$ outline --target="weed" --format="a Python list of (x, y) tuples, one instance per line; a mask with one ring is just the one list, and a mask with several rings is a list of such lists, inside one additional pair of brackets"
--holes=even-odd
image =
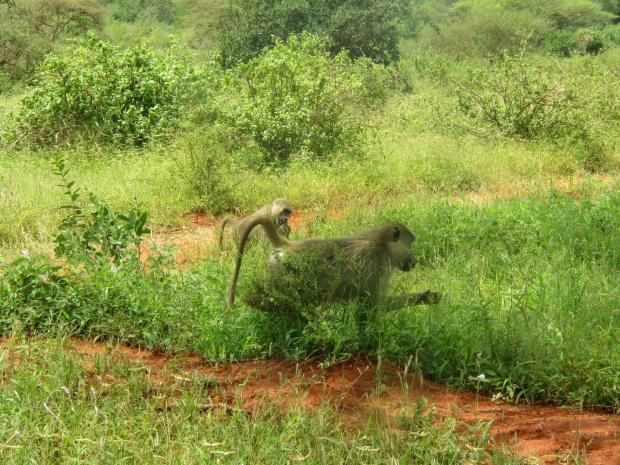
[(132, 262), (133, 266), (139, 266), (139, 249), (142, 235), (151, 231), (146, 227), (147, 213), (133, 205), (127, 215), (112, 211), (105, 202), (101, 200), (93, 193), (89, 193), (89, 202), (86, 206), (80, 202), (79, 188), (74, 188), (75, 182), (68, 179), (69, 172), (64, 157), (58, 156), (53, 163), (55, 173), (60, 179), (65, 194), (71, 202), (61, 207), (68, 212), (59, 226), (60, 233), (55, 239), (56, 246), (55, 251), (57, 258), (65, 257), (76, 262), (84, 260), (89, 260), (94, 263), (106, 263), (110, 260), (116, 268), (125, 262)]

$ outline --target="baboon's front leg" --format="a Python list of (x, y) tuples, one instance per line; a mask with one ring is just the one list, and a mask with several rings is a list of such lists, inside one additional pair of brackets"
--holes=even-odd
[(393, 296), (389, 298), (386, 308), (388, 311), (397, 310), (407, 306), (424, 304), (428, 304), (430, 305), (439, 303), (442, 298), (441, 294), (428, 290), (427, 290), (421, 293), (415, 293)]

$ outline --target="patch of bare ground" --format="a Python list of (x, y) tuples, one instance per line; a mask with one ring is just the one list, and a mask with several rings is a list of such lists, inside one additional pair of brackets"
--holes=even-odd
[(579, 198), (588, 193), (588, 191), (593, 192), (598, 187), (602, 185), (606, 185), (618, 180), (618, 176), (609, 174), (591, 174), (586, 176), (582, 175), (578, 175), (552, 178), (548, 182), (535, 184), (527, 183), (505, 185), (486, 190), (480, 190), (468, 192), (452, 198), (453, 201), (460, 201), (475, 204), (486, 204), (496, 199), (513, 196), (526, 197), (535, 194), (547, 192), (551, 190), (563, 192), (567, 195)]
[[(145, 350), (74, 340), (67, 347), (78, 356), (86, 368), (93, 371), (92, 380), (107, 386), (116, 381), (110, 375), (102, 377), (94, 374), (95, 357), (116, 357), (136, 367), (141, 367), (153, 383), (172, 385), (186, 383), (196, 379), (210, 379), (204, 405), (245, 409), (251, 414), (272, 406), (283, 409), (298, 407), (311, 411), (324, 404), (328, 404), (339, 421), (352, 428), (363, 427), (371, 416), (386, 418), (395, 429), (398, 415), (422, 396), (434, 404), (439, 419), (449, 416), (468, 424), (493, 421), (489, 430), (498, 445), (513, 448), (523, 457), (536, 457), (542, 464), (569, 463), (568, 456), (579, 452), (581, 457), (586, 456), (590, 465), (620, 465), (620, 416), (591, 411), (524, 404), (515, 405), (496, 401), (474, 392), (454, 392), (438, 384), (404, 372), (392, 364), (383, 364), (381, 371), (377, 374), (376, 366), (356, 357), (327, 366), (312, 360), (297, 364), (281, 359), (255, 360), (224, 365), (209, 364), (196, 355), (170, 357)], [(158, 397), (157, 401), (163, 403), (175, 401)]]
[[(221, 218), (211, 218), (199, 213), (190, 213), (183, 216), (186, 222), (185, 226), (158, 231), (154, 231), (150, 238), (146, 238), (144, 242), (146, 246), (141, 257), (144, 262), (155, 248), (162, 249), (170, 245), (174, 250), (175, 262), (184, 269), (205, 257), (219, 257), (219, 235)], [(293, 232), (297, 232), (306, 228), (317, 216), (317, 212), (294, 212), (289, 219), (289, 224)], [(230, 254), (234, 249), (229, 228), (224, 233), (223, 254)], [(333, 209), (327, 212), (327, 219), (336, 219), (341, 217), (342, 211)]]

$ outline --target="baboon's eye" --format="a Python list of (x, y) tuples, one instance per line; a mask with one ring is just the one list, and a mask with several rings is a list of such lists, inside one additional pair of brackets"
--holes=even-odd
[(391, 233), (391, 241), (394, 242), (398, 242), (400, 235), (400, 230), (396, 227), (394, 227)]

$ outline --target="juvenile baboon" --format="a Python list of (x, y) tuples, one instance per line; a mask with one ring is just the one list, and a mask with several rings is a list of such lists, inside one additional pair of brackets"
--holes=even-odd
[[(240, 244), (240, 239), (244, 234), (250, 224), (258, 219), (264, 219), (275, 227), (277, 233), (283, 236), (288, 237), (291, 231), (288, 220), (293, 211), (291, 203), (286, 199), (276, 199), (273, 203), (265, 205), (254, 213), (240, 220), (227, 216), (222, 221), (220, 229), (220, 233), (219, 244), (222, 251), (224, 231), (227, 225), (231, 225), (233, 238), (238, 245)], [(272, 243), (272, 247), (277, 247)], [(267, 237), (269, 241), (269, 235)]]
[[(272, 247), (277, 251), (294, 254), (309, 250), (316, 250), (330, 265), (338, 268), (337, 273), (339, 281), (328, 297), (331, 300), (346, 300), (360, 299), (365, 307), (376, 307), (383, 304), (387, 310), (394, 310), (409, 305), (438, 303), (442, 296), (429, 290), (424, 292), (393, 296), (388, 296), (389, 279), (393, 270), (409, 271), (416, 263), (411, 246), (416, 239), (409, 229), (401, 223), (390, 223), (343, 238), (308, 239), (296, 241), (290, 241), (278, 233), (272, 222), (267, 219), (257, 217), (245, 225), (245, 229), (241, 235), (233, 278), (230, 287), (227, 304), (230, 309), (234, 304), (236, 285), (241, 265), (245, 244), (250, 231), (257, 225), (262, 225)], [(279, 257), (273, 255), (270, 259), (271, 273), (278, 272)]]

